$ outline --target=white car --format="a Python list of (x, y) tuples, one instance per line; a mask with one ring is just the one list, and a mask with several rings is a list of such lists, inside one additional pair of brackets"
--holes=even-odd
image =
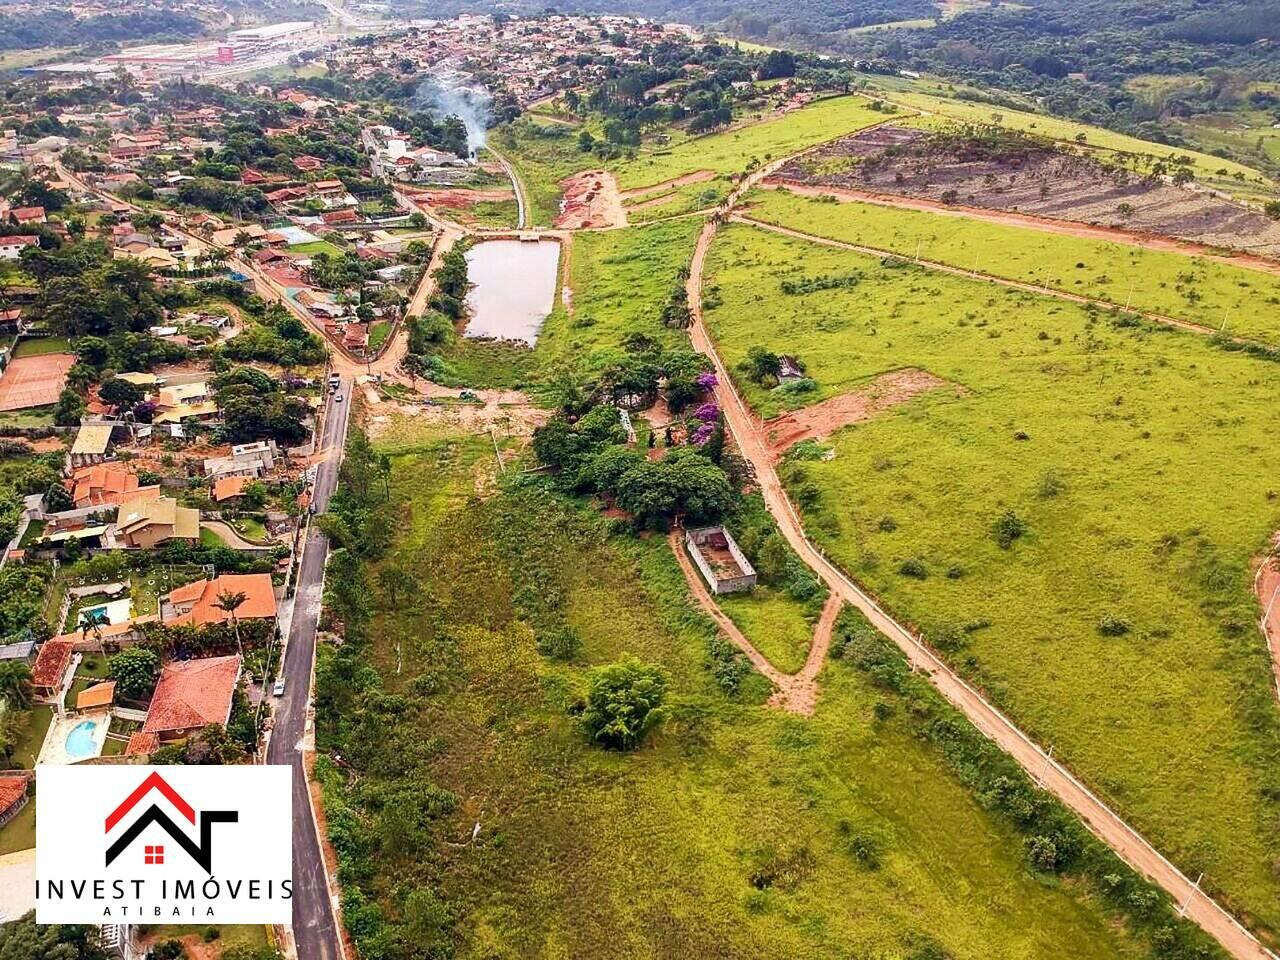
[(335, 394), (334, 398), (334, 402), (342, 402), (343, 398), (341, 394)]
[(286, 680), (282, 678), (276, 681), (273, 688), (273, 695), (278, 697), (284, 694)]

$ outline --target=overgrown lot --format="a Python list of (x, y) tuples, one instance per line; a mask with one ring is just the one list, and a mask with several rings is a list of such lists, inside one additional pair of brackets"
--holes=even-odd
[[(1280, 366), (1216, 349), (1202, 335), (1120, 326), (1084, 308), (818, 246), (734, 224), (717, 237), (709, 259), (710, 326), (730, 366), (739, 364), (753, 346), (800, 355), (817, 390), (786, 399), (741, 375), (747, 398), (763, 412), (838, 394), (883, 371), (915, 365), (967, 388), (963, 396), (938, 391), (835, 436), (833, 458), (795, 462), (783, 470), (813, 538), (1003, 705), (1023, 728), (1065, 760), (1180, 866), (1261, 926), (1280, 927), (1278, 718), (1250, 585), (1250, 561), (1280, 522), (1277, 488)], [(856, 276), (851, 285), (813, 281)]]
[[(365, 958), (536, 956), (1021, 958), (1032, 956), (1136, 957), (1142, 955), (1082, 887), (1033, 873), (1016, 833), (980, 806), (913, 726), (913, 708), (889, 702), (857, 670), (829, 669), (817, 718), (793, 718), (763, 707), (763, 682), (751, 675), (730, 695), (708, 669), (710, 626), (694, 609), (664, 539), (610, 533), (605, 520), (552, 492), (543, 479), (492, 477), (492, 450), (485, 438), (444, 438), (390, 456), (385, 508), (376, 452), (348, 454), (343, 496), (365, 491), (364, 537), (365, 565), (350, 565), (352, 545), (333, 557), (328, 582), (333, 610), (348, 619), (344, 647), (324, 650), (318, 673), (318, 743), (343, 759), (319, 761), (330, 834), (339, 853), (346, 920)], [(611, 752), (592, 744), (573, 715), (592, 670), (630, 655), (661, 668), (667, 679), (666, 723), (633, 753)]]

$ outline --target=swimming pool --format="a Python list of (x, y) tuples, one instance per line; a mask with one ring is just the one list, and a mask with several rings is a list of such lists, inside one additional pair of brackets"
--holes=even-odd
[(68, 733), (65, 743), (65, 752), (73, 761), (97, 755), (98, 747), (95, 736), (96, 721), (86, 720), (78, 724)]

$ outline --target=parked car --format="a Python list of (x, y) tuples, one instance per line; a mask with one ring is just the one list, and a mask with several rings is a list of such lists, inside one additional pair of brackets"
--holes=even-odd
[(286, 683), (285, 679), (281, 678), (276, 681), (273, 688), (273, 695), (277, 697), (282, 696), (284, 692)]

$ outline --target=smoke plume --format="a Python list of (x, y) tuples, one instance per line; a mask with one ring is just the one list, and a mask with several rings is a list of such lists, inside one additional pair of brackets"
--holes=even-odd
[(432, 113), (440, 119), (454, 114), (461, 120), (466, 130), (469, 150), (472, 154), (485, 145), (492, 98), (486, 89), (471, 78), (461, 73), (451, 72), (430, 76), (420, 84), (412, 99), (415, 105)]

